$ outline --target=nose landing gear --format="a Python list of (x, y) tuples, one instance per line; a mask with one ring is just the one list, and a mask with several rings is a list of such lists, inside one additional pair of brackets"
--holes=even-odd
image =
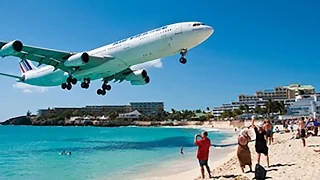
[(186, 64), (187, 63), (187, 59), (183, 56), (185, 56), (187, 52), (187, 49), (182, 49), (180, 52), (181, 58), (180, 56), (179, 62), (183, 64)]

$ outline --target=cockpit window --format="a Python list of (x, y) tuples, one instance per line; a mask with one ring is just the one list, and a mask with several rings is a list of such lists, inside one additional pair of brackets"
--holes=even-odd
[(197, 23), (193, 24), (193, 26), (195, 26), (206, 25), (203, 23)]

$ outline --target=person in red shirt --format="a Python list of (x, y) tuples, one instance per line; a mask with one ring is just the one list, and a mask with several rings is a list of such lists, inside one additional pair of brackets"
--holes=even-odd
[[(198, 160), (200, 165), (202, 178), (203, 179), (205, 178), (204, 173), (204, 166), (205, 166), (210, 178), (211, 178), (211, 176), (210, 169), (208, 164), (209, 154), (209, 150), (211, 145), (211, 141), (210, 140), (207, 136), (208, 136), (208, 134), (205, 130), (203, 133), (202, 131), (202, 135), (198, 134), (195, 135), (194, 140), (195, 145), (197, 145), (198, 146), (197, 157)], [(197, 140), (197, 137), (201, 137), (201, 139), (199, 140)]]

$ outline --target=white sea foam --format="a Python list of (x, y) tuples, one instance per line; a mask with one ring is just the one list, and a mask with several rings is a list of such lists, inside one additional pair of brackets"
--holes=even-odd
[(201, 130), (209, 132), (219, 132), (220, 130), (216, 128), (200, 128)]

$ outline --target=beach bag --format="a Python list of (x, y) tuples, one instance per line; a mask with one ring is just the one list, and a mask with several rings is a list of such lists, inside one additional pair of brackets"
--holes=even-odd
[(257, 164), (256, 163), (255, 170), (255, 175), (254, 179), (261, 180), (267, 179), (266, 178), (267, 171), (261, 166), (262, 165)]

